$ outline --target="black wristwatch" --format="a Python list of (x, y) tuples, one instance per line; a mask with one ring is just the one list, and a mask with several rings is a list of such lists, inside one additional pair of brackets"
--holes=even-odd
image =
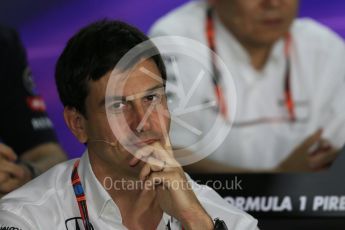
[(228, 230), (228, 229), (224, 221), (219, 219), (220, 218), (216, 218), (215, 220), (214, 218), (214, 230)]
[(29, 170), (31, 174), (31, 179), (33, 179), (38, 176), (40, 175), (40, 171), (30, 162), (23, 160), (19, 160), (19, 163), (27, 167)]

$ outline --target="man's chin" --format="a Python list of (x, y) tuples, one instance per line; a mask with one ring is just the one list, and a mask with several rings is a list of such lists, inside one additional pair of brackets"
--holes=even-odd
[(135, 175), (136, 174), (137, 177), (139, 177), (139, 174), (146, 163), (146, 162), (140, 160), (138, 164), (137, 162), (137, 164), (133, 166), (129, 166), (131, 173), (132, 171)]

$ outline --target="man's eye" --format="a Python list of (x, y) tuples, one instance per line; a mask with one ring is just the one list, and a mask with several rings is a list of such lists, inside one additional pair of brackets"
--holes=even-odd
[(155, 101), (159, 99), (159, 96), (156, 94), (152, 94), (147, 96), (146, 95), (145, 100), (150, 101)]
[(113, 105), (112, 103), (112, 107), (116, 109), (121, 108), (125, 105), (122, 103), (114, 103)]
[(108, 108), (109, 110), (117, 112), (115, 111), (122, 111), (126, 109), (128, 105), (128, 103), (124, 102), (114, 102), (116, 103), (112, 103)]

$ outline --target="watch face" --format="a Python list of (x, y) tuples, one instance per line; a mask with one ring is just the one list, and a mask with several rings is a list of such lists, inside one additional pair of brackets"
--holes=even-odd
[(219, 220), (218, 217), (216, 220), (215, 218), (214, 225), (214, 229), (217, 230), (228, 230), (228, 229), (224, 221), (223, 220)]
[[(162, 84), (166, 86), (163, 93), (169, 110), (160, 110), (160, 105), (156, 103), (150, 105), (146, 110), (142, 121), (139, 125), (146, 122), (153, 114), (158, 115), (156, 119), (161, 121), (170, 120), (170, 130), (167, 124), (162, 122), (165, 137), (169, 136), (174, 151), (174, 155), (181, 165), (186, 165), (194, 163), (206, 157), (217, 149), (225, 139), (230, 131), (236, 110), (236, 92), (233, 80), (230, 72), (219, 57), (213, 53), (214, 57), (217, 61), (217, 65), (223, 77), (218, 81), (218, 85), (214, 85), (214, 71), (211, 58), (212, 51), (206, 46), (194, 40), (175, 36), (163, 36), (146, 41), (133, 48), (118, 62), (110, 76), (107, 87), (105, 98), (107, 104), (107, 98), (111, 98), (115, 88), (121, 84), (122, 88), (116, 88), (116, 93), (121, 95), (125, 93), (131, 69), (125, 72), (121, 71), (121, 78), (118, 70), (126, 70), (144, 55), (146, 59), (151, 59), (158, 54), (162, 56), (166, 66), (167, 82), (162, 82), (162, 77), (145, 68), (140, 68), (142, 76), (148, 76), (153, 81), (157, 81), (157, 85)], [(135, 130), (141, 130), (142, 126), (135, 129), (125, 122), (129, 119), (122, 110), (114, 120), (114, 114), (106, 110), (109, 124), (116, 139), (122, 141), (124, 147), (128, 146), (123, 135), (130, 130), (134, 130), (130, 134), (132, 141), (140, 142), (140, 133)], [(221, 112), (219, 97), (222, 97), (227, 107), (226, 114)], [(137, 95), (126, 96), (125, 98), (138, 99)], [(134, 153), (137, 148), (126, 148), (129, 152)], [(158, 98), (162, 97), (155, 94), (151, 94)], [(157, 48), (152, 48), (152, 42)], [(180, 143), (181, 138), (184, 143)]]

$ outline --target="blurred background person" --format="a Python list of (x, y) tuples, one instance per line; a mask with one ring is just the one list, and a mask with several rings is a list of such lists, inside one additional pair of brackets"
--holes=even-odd
[[(223, 172), (246, 171), (252, 172), (265, 171), (315, 171), (328, 168), (337, 157), (338, 149), (345, 143), (345, 106), (343, 100), (345, 93), (345, 64), (345, 46), (343, 40), (331, 30), (311, 19), (296, 19), (299, 5), (299, 0), (210, 0), (208, 1), (191, 1), (171, 12), (156, 22), (150, 32), (150, 36), (177, 35), (194, 39), (204, 44), (219, 55), (233, 75), (237, 93), (237, 104), (236, 115), (231, 131), (219, 148), (206, 159), (186, 168), (192, 172)], [(178, 147), (184, 147), (190, 145), (185, 141), (190, 139), (190, 132), (178, 125), (173, 125), (171, 133), (172, 142)], [(194, 65), (182, 63), (182, 59), (176, 59), (182, 77), (187, 77)], [(217, 82), (212, 81), (213, 76), (207, 76), (202, 79), (212, 86), (220, 88), (224, 78), (228, 78), (220, 71)], [(230, 107), (228, 98), (224, 98), (223, 104), (218, 104), (220, 114)], [(201, 112), (194, 117), (201, 124), (209, 122)], [(213, 74), (218, 76), (216, 63), (209, 62), (216, 70)], [(191, 85), (184, 85), (184, 89), (189, 89)], [(219, 113), (213, 113), (215, 117)], [(198, 129), (203, 130), (201, 125)]]
[(0, 95), (2, 103), (0, 117), (0, 198), (7, 193), (19, 187), (48, 169), (54, 165), (65, 160), (66, 156), (58, 143), (50, 120), (47, 116), (46, 111), (45, 104), (42, 98), (36, 94), (34, 84), (26, 57), (26, 53), (16, 32), (6, 27), (0, 27)]

